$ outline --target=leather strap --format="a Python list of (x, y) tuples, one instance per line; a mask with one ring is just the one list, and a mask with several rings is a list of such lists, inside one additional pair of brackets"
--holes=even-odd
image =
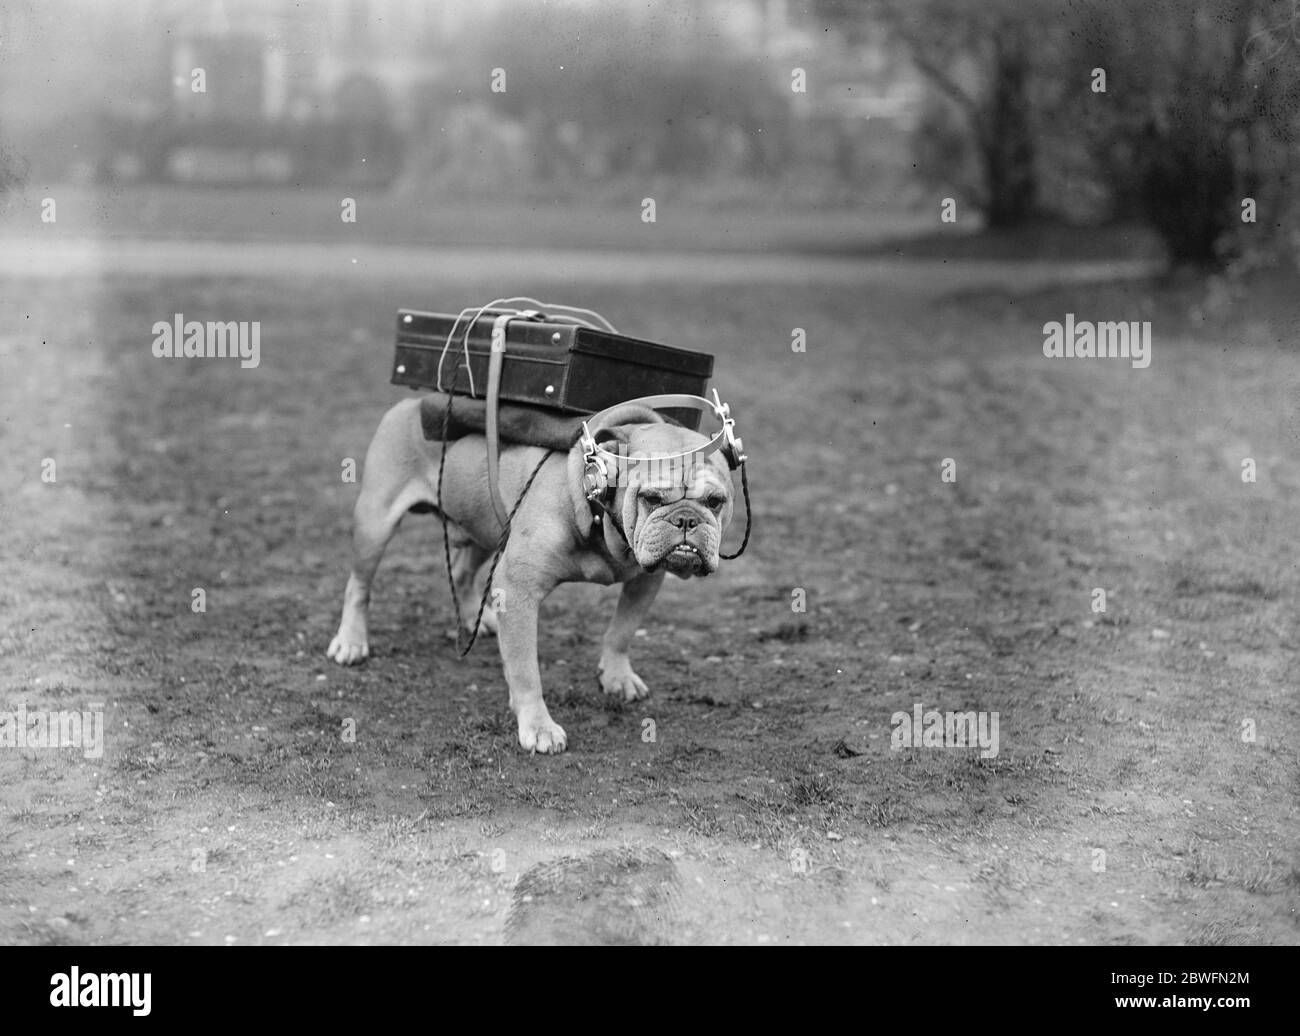
[(499, 316), (494, 320), (490, 342), (488, 381), (486, 389), (486, 422), (485, 435), (487, 446), (487, 474), (490, 500), (500, 523), (504, 528), (509, 522), (509, 513), (501, 496), (499, 486), (499, 440), (498, 417), (499, 392), (505, 353), (507, 324), (518, 315), (512, 313)]

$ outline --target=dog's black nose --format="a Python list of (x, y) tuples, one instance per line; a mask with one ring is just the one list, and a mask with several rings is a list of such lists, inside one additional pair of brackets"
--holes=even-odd
[(693, 512), (684, 510), (674, 513), (669, 519), (670, 523), (675, 527), (688, 532), (693, 530), (698, 526), (699, 522), (698, 518)]

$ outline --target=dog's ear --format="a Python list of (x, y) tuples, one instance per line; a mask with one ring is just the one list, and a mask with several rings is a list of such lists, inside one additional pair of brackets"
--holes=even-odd
[(593, 436), (595, 442), (599, 445), (614, 441), (630, 444), (630, 435), (625, 426), (621, 426), (603, 427), (597, 430)]

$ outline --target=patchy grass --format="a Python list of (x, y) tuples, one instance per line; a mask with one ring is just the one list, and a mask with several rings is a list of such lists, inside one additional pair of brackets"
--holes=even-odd
[[(0, 297), (4, 517), (0, 707), (57, 708), (105, 702), (105, 757), (0, 749), (0, 940), (11, 942), (499, 942), (518, 877), (543, 862), (637, 845), (666, 851), (683, 880), (671, 941), (1072, 942), (1296, 942), (1297, 932), (1296, 568), (1293, 506), (1300, 484), (1295, 303), (1256, 295), (1209, 313), (1190, 289), (1121, 284), (1027, 296), (1012, 290), (946, 297), (911, 290), (901, 265), (897, 291), (678, 287), (511, 285), (603, 309), (631, 332), (717, 352), (717, 386), (732, 403), (750, 454), (756, 532), (747, 555), (712, 579), (666, 586), (634, 660), (655, 694), (636, 706), (612, 707), (595, 686), (594, 665), (610, 592), (565, 586), (542, 609), (541, 667), (551, 709), (570, 734), (571, 752), (551, 759), (518, 751), (493, 642), (456, 661), (436, 524), (411, 517), (393, 545), (376, 582), (370, 663), (345, 672), (324, 660), (346, 573), (352, 487), (339, 479), (343, 458), (360, 458), (384, 408), (401, 394), (387, 385), (392, 314), (399, 304), (453, 307), (500, 292), (478, 281), (325, 286), (293, 280), (13, 282)], [(172, 313), (263, 321), (262, 367), (154, 361), (148, 351), (152, 321)], [(1041, 325), (1064, 314), (1153, 321), (1153, 367), (1044, 360)], [(914, 707), (1000, 713), (1001, 752), (890, 748), (891, 716)], [(43, 457), (58, 459), (58, 483), (39, 482)], [(793, 326), (807, 329), (808, 352), (789, 350)], [(1241, 482), (1241, 458), (1257, 461), (1257, 483)], [(942, 459), (956, 460), (956, 484), (939, 479)], [(194, 587), (207, 590), (207, 612), (190, 610)], [(1095, 587), (1107, 590), (1106, 613), (1091, 610)]]

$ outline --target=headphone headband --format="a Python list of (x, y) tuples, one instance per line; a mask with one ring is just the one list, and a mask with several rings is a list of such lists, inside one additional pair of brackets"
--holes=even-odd
[(628, 457), (605, 448), (596, 442), (590, 426), (597, 425), (608, 415), (628, 405), (639, 405), (652, 409), (694, 409), (713, 416), (721, 427), (704, 445), (674, 454), (657, 454), (647, 458), (650, 463), (672, 465), (676, 462), (687, 464), (700, 460), (721, 449), (731, 469), (735, 470), (746, 460), (741, 439), (735, 435), (735, 423), (728, 405), (723, 404), (715, 388), (713, 401), (689, 394), (665, 394), (642, 397), (624, 402), (603, 410), (584, 421), (581, 440), (586, 464), (590, 467), (596, 465), (602, 468), (598, 495), (611, 484), (610, 471), (618, 472), (627, 467)]
[(580, 440), (584, 454), (584, 484), (588, 500), (603, 507), (609, 490), (622, 481), (621, 474), (630, 467), (629, 460), (638, 466), (643, 458), (628, 458), (625, 454), (612, 452), (596, 442), (591, 426), (596, 425), (613, 412), (629, 405), (639, 405), (652, 409), (693, 409), (713, 415), (721, 427), (704, 445), (674, 454), (656, 454), (644, 459), (648, 465), (664, 466), (673, 471), (678, 464), (685, 468), (721, 449), (732, 471), (742, 465), (746, 458), (740, 438), (736, 436), (729, 408), (713, 390), (714, 401), (688, 394), (664, 394), (637, 398), (603, 410), (583, 422)]

